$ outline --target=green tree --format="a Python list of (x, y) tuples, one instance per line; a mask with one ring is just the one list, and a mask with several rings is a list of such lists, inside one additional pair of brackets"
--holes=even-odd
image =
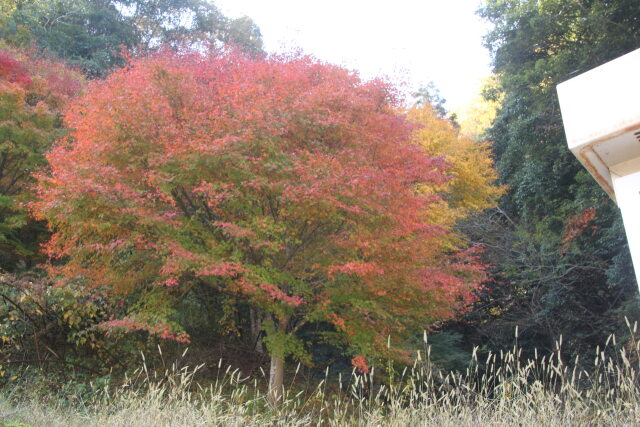
[[(498, 78), (498, 86), (488, 97), (502, 103), (488, 132), (502, 183), (511, 188), (502, 200), (500, 210), (487, 220), (491, 227), (475, 224), (476, 231), (492, 229), (485, 237), (493, 247), (503, 245), (504, 250), (487, 252), (495, 257), (488, 262), (496, 266), (495, 293), (485, 295), (490, 300), (494, 297), (491, 318), (520, 317), (521, 328), (537, 336), (531, 343), (550, 346), (561, 333), (572, 351), (579, 352), (601, 341), (619, 325), (622, 316), (617, 312), (633, 302), (637, 290), (630, 266), (630, 260), (618, 210), (615, 205), (588, 175), (567, 148), (555, 89), (557, 84), (623, 54), (640, 47), (640, 2), (633, 0), (611, 2), (600, 0), (487, 0), (479, 13), (495, 26), (485, 39), (493, 57), (494, 71)], [(499, 286), (513, 290), (505, 294)], [(588, 225), (576, 227), (583, 219)]]
[(81, 68), (90, 76), (100, 76), (125, 62), (120, 52), (122, 47), (134, 52), (143, 51), (161, 45), (173, 44), (218, 43), (234, 44), (250, 52), (260, 51), (262, 45), (260, 32), (249, 18), (228, 19), (210, 2), (202, 0), (5, 0), (0, 5), (3, 12), (0, 22), (0, 36), (12, 44), (24, 46), (34, 43), (40, 48), (50, 52)]
[(21, 204), (28, 201), (32, 194), (29, 186), (33, 182), (31, 174), (46, 164), (44, 153), (50, 148), (53, 141), (65, 133), (59, 112), (83, 85), (79, 74), (74, 72), (57, 62), (0, 46), (0, 269), (13, 269), (19, 264), (28, 265), (46, 236), (45, 229), (28, 218), (27, 211)]
[(194, 43), (203, 41), (229, 43), (237, 46), (248, 52), (257, 52), (262, 50), (262, 43), (260, 31), (250, 18), (244, 17), (233, 19), (227, 18), (214, 6), (213, 2), (205, 0), (111, 0), (112, 4), (116, 5), (118, 9), (123, 11), (123, 15), (132, 20), (140, 35), (142, 44), (147, 47), (162, 44), (189, 42)]
[(112, 2), (94, 0), (54, 0), (29, 2), (16, 1), (13, 11), (4, 15), (1, 24), (0, 35), (11, 44), (25, 47), (34, 44), (40, 48), (66, 60), (70, 64), (78, 66), (90, 76), (97, 76), (116, 66), (123, 64), (123, 59), (120, 54), (120, 46), (132, 48), (138, 44), (140, 39), (137, 29), (129, 19), (123, 16)]

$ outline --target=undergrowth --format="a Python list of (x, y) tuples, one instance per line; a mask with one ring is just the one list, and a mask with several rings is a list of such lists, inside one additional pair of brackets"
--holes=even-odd
[(560, 339), (553, 355), (524, 360), (517, 343), (508, 351), (490, 354), (481, 361), (476, 352), (466, 372), (442, 372), (431, 362), (429, 345), (417, 357), (415, 363), (401, 372), (376, 373), (376, 368), (364, 375), (353, 372), (349, 377), (325, 378), (309, 394), (289, 386), (279, 407), (270, 407), (265, 398), (262, 378), (244, 377), (240, 371), (227, 369), (206, 387), (194, 380), (202, 366), (181, 367), (178, 361), (163, 372), (151, 372), (145, 363), (116, 387), (105, 384), (93, 384), (89, 390), (70, 396), (32, 396), (17, 387), (0, 393), (0, 420), (6, 426), (80, 426), (91, 425), (112, 426), (257, 425), (290, 426), (323, 425), (331, 426), (482, 425), (640, 425), (640, 406), (638, 374), (640, 367), (640, 344), (636, 338), (637, 323), (627, 341), (619, 344), (613, 335), (603, 347), (597, 349), (594, 360), (584, 363), (576, 359), (570, 364), (563, 362)]

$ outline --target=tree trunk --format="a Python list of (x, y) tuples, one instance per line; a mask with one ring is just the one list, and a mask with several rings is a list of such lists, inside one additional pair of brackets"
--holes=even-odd
[(273, 316), (268, 315), (266, 321), (270, 322), (272, 330), (275, 335), (275, 341), (272, 341), (269, 349), (271, 357), (271, 361), (269, 381), (268, 398), (269, 403), (277, 407), (283, 399), (284, 390), (283, 389), (283, 383), (285, 363), (285, 358), (284, 339), (286, 334), (289, 318), (279, 318), (276, 326)]
[(262, 339), (262, 313), (259, 311), (252, 308), (250, 310), (250, 324), (252, 337), (254, 341), (254, 350), (261, 354), (261, 355), (265, 353), (265, 351)]
[(274, 406), (278, 406), (282, 399), (284, 391), (283, 388), (283, 384), (285, 359), (281, 352), (273, 352), (271, 358), (268, 398), (269, 403)]

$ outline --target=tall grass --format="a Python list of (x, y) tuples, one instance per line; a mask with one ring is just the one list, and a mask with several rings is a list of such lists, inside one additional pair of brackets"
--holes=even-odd
[(561, 339), (552, 355), (525, 359), (516, 343), (510, 350), (492, 354), (480, 361), (476, 351), (468, 369), (461, 373), (442, 372), (431, 361), (429, 345), (419, 354), (413, 366), (385, 377), (388, 381), (380, 381), (375, 369), (365, 376), (353, 372), (348, 378), (324, 379), (309, 393), (287, 391), (279, 408), (269, 407), (259, 385), (264, 379), (243, 377), (238, 370), (227, 369), (207, 387), (199, 386), (193, 379), (202, 366), (190, 368), (174, 364), (163, 372), (149, 372), (145, 363), (119, 387), (96, 389), (89, 398), (79, 398), (70, 404), (55, 397), (48, 400), (19, 398), (8, 393), (0, 394), (0, 420), (7, 425), (79, 426), (92, 425), (116, 426), (267, 425), (389, 426), (420, 425), (633, 425), (640, 424), (640, 405), (638, 373), (640, 369), (640, 344), (636, 338), (637, 323), (628, 342), (620, 346), (613, 335), (596, 353), (588, 373), (577, 359), (570, 366), (563, 361)]

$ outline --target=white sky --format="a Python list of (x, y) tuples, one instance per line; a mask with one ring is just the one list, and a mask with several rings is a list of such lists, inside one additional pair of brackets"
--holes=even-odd
[(272, 52), (290, 51), (297, 48), (322, 60), (359, 71), (364, 79), (387, 76), (395, 83), (406, 83), (407, 90), (413, 91), (430, 81), (434, 82), (447, 102), (446, 107), (452, 111), (460, 110), (472, 101), (479, 91), (480, 80), (490, 74), (489, 54), (482, 45), (482, 37), (490, 27), (474, 14), (479, 6), (480, 0), (356, 0), (214, 0), (217, 7), (228, 17), (250, 16), (261, 29), (266, 50)]

